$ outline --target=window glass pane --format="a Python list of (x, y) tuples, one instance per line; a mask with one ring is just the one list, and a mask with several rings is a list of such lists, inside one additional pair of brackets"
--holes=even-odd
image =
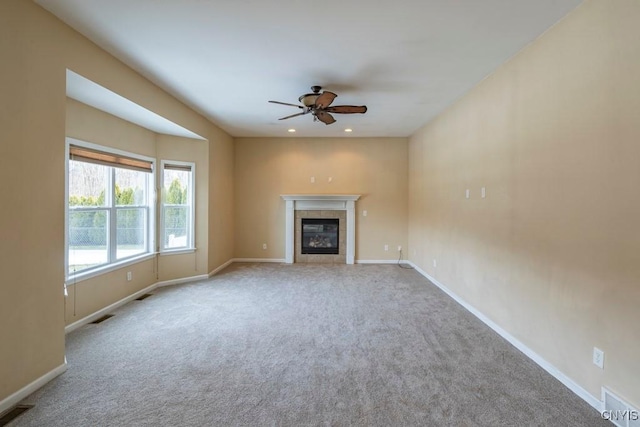
[(190, 246), (191, 215), (190, 198), (192, 172), (187, 170), (180, 170), (165, 168), (163, 172), (163, 186), (162, 190), (164, 222), (163, 239), (163, 247), (167, 249), (186, 248)]
[(188, 232), (189, 226), (188, 222), (190, 209), (189, 206), (175, 206), (165, 205), (164, 210), (164, 219), (165, 223), (164, 232), (164, 248), (180, 248), (188, 246)]
[(69, 235), (68, 256), (69, 262), (68, 271), (71, 273), (108, 263), (108, 210), (95, 208), (106, 206), (108, 202), (108, 174), (109, 168), (106, 166), (69, 160)]
[(191, 172), (187, 171), (164, 169), (164, 178), (163, 189), (164, 203), (168, 205), (186, 205), (188, 202), (188, 194), (191, 176)]
[(116, 212), (116, 238), (117, 240), (116, 257), (120, 259), (143, 253), (145, 253), (147, 248), (146, 241), (146, 208), (118, 208)]
[(146, 185), (148, 173), (127, 169), (115, 168), (115, 206), (127, 206), (131, 205), (138, 206), (146, 205)]
[(108, 172), (110, 168), (106, 166), (70, 160), (69, 163), (69, 206), (106, 206), (108, 201), (106, 197), (108, 193), (107, 189), (108, 183)]
[(108, 263), (108, 251), (107, 247), (108, 237), (108, 211), (100, 209), (80, 210), (69, 209), (69, 234), (68, 257), (69, 262), (68, 271), (70, 274), (99, 265)]

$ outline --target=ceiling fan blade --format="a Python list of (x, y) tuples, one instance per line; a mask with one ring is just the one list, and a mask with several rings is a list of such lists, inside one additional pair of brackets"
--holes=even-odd
[(307, 111), (303, 112), (295, 114), (280, 118), (279, 120), (283, 120), (298, 116), (304, 115), (308, 113), (310, 111)]
[(315, 103), (316, 108), (323, 108), (323, 109), (329, 106), (337, 96), (337, 94), (328, 91), (324, 91), (316, 100)]
[(343, 114), (366, 113), (368, 107), (364, 106), (341, 105), (339, 106), (328, 107), (324, 110), (327, 112)]
[(315, 116), (321, 121), (327, 125), (334, 123), (336, 121), (330, 114), (323, 110), (316, 110), (315, 112)]
[(269, 101), (267, 102), (272, 103), (284, 105), (296, 107), (301, 109), (305, 108), (303, 106), (289, 103), (282, 102), (276, 101)]

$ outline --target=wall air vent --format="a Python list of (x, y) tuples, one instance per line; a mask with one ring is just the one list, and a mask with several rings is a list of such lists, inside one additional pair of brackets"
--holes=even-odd
[(615, 425), (621, 427), (640, 427), (640, 410), (632, 406), (609, 390), (603, 387), (602, 390), (602, 396), (603, 406), (602, 417), (610, 421)]

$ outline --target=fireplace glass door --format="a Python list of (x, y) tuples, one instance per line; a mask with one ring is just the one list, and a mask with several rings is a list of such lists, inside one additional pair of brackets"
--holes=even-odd
[(314, 218), (310, 219), (302, 218), (301, 249), (301, 254), (339, 254), (339, 219)]

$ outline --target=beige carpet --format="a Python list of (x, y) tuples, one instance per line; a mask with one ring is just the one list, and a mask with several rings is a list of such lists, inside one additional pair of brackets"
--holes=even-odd
[(11, 426), (501, 426), (610, 426), (597, 412), (413, 270), (402, 269), (394, 265), (319, 265), (235, 264), (207, 281), (157, 289), (150, 298), (133, 302), (114, 312), (114, 317), (98, 325), (88, 325), (70, 334), (67, 341), (68, 371), (23, 402), (37, 405), (15, 420)]

